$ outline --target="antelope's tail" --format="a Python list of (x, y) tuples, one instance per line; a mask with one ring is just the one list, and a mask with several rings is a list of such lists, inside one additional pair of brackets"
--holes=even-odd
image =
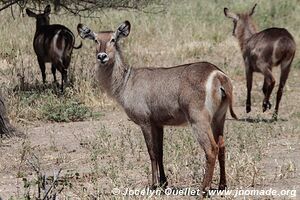
[(231, 115), (234, 119), (238, 120), (238, 118), (233, 109), (233, 93), (232, 95), (233, 88), (230, 80), (228, 77), (228, 80), (226, 84), (226, 88), (224, 92), (225, 92), (226, 98), (228, 98), (229, 104), (229, 110)]
[(82, 46), (82, 41), (79, 42), (81, 43), (77, 46), (73, 46), (74, 49), (80, 49)]

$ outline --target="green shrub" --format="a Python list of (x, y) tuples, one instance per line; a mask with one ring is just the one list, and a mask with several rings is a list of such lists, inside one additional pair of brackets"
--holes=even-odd
[(50, 121), (60, 122), (81, 121), (85, 120), (86, 118), (91, 116), (91, 113), (88, 107), (87, 107), (83, 104), (75, 100), (63, 99), (59, 100), (61, 101), (56, 101), (54, 102), (50, 101), (45, 104), (42, 108), (42, 114), (44, 118)]

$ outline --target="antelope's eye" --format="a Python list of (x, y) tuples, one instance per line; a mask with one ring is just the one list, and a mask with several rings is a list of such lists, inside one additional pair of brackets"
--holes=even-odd
[(113, 43), (115, 42), (115, 39), (113, 37), (110, 42)]
[(94, 42), (98, 44), (99, 43), (97, 39), (93, 40), (96, 41)]

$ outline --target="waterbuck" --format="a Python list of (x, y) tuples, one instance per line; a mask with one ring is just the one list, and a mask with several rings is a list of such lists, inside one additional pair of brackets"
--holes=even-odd
[(194, 134), (200, 144), (204, 150), (206, 155), (206, 169), (202, 187), (203, 191), (207, 191), (211, 184), (215, 163), (218, 155), (220, 167), (220, 181), (219, 188), (224, 190), (226, 186), (225, 167), (225, 149), (223, 137), (223, 131), (226, 112), (229, 106), (232, 117), (236, 118), (232, 108), (232, 85), (230, 80), (222, 71), (212, 64), (206, 62), (202, 62), (186, 64), (169, 68), (134, 68), (125, 64), (120, 47), (118, 43), (120, 39), (129, 36), (131, 26), (129, 22), (125, 21), (118, 27), (116, 31), (106, 31), (95, 33), (85, 25), (79, 24), (77, 28), (80, 36), (84, 39), (89, 39), (94, 41), (96, 45), (96, 76), (101, 87), (123, 107), (126, 113), (131, 120), (141, 127), (151, 161), (152, 173), (152, 188), (159, 186), (167, 186), (167, 181), (163, 165), (163, 129), (165, 125), (182, 125), (188, 122), (191, 126)]
[(246, 70), (247, 88), (247, 92), (246, 111), (247, 113), (251, 111), (251, 93), (253, 72), (258, 72), (264, 74), (264, 83), (262, 89), (265, 97), (264, 98), (262, 106), (263, 112), (271, 108), (271, 104), (269, 101), (271, 94), (275, 84), (275, 80), (272, 74), (272, 67), (280, 65), (281, 69), (280, 81), (277, 96), (275, 110), (273, 115), (273, 119), (277, 120), (279, 105), (282, 95), (284, 86), (288, 77), (293, 59), (295, 54), (296, 46), (295, 42), (291, 34), (285, 28), (269, 28), (259, 32), (256, 31), (256, 26), (252, 20), (252, 16), (255, 11), (256, 5), (250, 10), (252, 11), (245, 13), (237, 14), (230, 12), (228, 8), (224, 8), (224, 12), (225, 16), (233, 20), (234, 25), (233, 34), (238, 40), (243, 56)]
[(73, 48), (78, 49), (82, 47), (82, 43), (76, 47), (74, 46), (75, 42), (75, 38), (72, 32), (66, 27), (62, 25), (56, 24), (49, 25), (50, 20), (49, 15), (51, 11), (50, 5), (47, 5), (44, 10), (44, 13), (38, 14), (33, 12), (27, 8), (26, 12), (29, 17), (34, 17), (36, 20), (36, 31), (34, 37), (33, 44), (34, 50), (37, 56), (38, 62), (42, 73), (43, 83), (46, 83), (45, 63), (50, 62), (52, 65), (51, 69), (54, 78), (54, 82), (57, 82), (56, 77), (56, 68), (60, 72), (62, 76), (61, 83), (61, 90), (63, 91), (64, 86), (67, 82), (67, 71), (70, 64), (72, 52)]

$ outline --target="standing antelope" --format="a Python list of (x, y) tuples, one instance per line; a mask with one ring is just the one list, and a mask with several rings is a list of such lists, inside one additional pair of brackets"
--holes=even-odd
[(212, 64), (205, 62), (201, 62), (182, 65), (169, 68), (132, 68), (125, 64), (122, 55), (120, 47), (118, 43), (120, 39), (129, 35), (131, 26), (129, 22), (125, 21), (118, 28), (115, 32), (111, 31), (106, 31), (95, 33), (85, 25), (79, 24), (77, 28), (80, 35), (83, 39), (90, 39), (96, 42), (96, 73), (100, 86), (123, 107), (125, 111), (131, 120), (141, 127), (144, 136), (151, 161), (152, 173), (152, 188), (159, 186), (167, 186), (167, 181), (163, 165), (163, 129), (164, 125), (179, 125), (189, 122), (198, 141), (204, 150), (206, 155), (206, 169), (202, 187), (203, 191), (207, 191), (211, 184), (215, 163), (218, 155), (220, 167), (220, 181), (219, 188), (224, 190), (226, 186), (225, 165), (225, 149), (223, 137), (223, 132), (225, 117), (228, 107), (232, 116), (236, 118), (232, 108), (232, 87), (230, 79), (219, 69)]
[(66, 27), (62, 25), (56, 24), (49, 25), (50, 20), (49, 15), (51, 11), (50, 4), (44, 8), (44, 13), (40, 14), (36, 14), (27, 8), (26, 12), (29, 17), (34, 17), (36, 20), (36, 30), (33, 42), (34, 51), (35, 51), (42, 74), (43, 81), (44, 85), (46, 82), (45, 63), (50, 61), (52, 65), (51, 69), (54, 78), (54, 82), (57, 82), (56, 77), (56, 69), (61, 72), (62, 77), (61, 82), (61, 89), (63, 92), (63, 83), (67, 84), (67, 70), (70, 64), (72, 52), (73, 48), (77, 49), (81, 48), (82, 44), (77, 47), (74, 46), (75, 38), (72, 32)]
[(277, 95), (275, 110), (273, 117), (276, 121), (277, 120), (279, 105), (282, 95), (284, 86), (286, 82), (295, 53), (296, 45), (292, 36), (286, 29), (280, 28), (269, 28), (259, 32), (256, 31), (256, 26), (252, 20), (252, 16), (255, 10), (256, 4), (249, 13), (236, 14), (228, 10), (228, 8), (224, 8), (224, 12), (225, 16), (232, 19), (234, 24), (233, 34), (238, 40), (243, 56), (246, 69), (247, 87), (247, 92), (246, 111), (247, 113), (251, 111), (251, 93), (253, 72), (258, 72), (264, 74), (264, 83), (262, 89), (265, 97), (262, 104), (263, 112), (271, 108), (271, 104), (269, 101), (271, 94), (275, 84), (275, 80), (272, 74), (272, 67), (275, 66), (281, 65), (281, 71), (280, 82)]

